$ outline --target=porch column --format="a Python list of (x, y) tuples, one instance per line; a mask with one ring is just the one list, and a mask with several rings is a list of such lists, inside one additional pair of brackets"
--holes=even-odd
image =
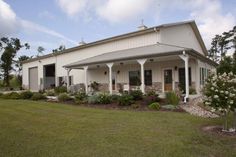
[(88, 85), (87, 74), (88, 66), (84, 66), (83, 69), (84, 67), (84, 79), (85, 91), (87, 95), (88, 93)]
[(69, 76), (71, 69), (67, 69), (67, 92), (69, 92)]
[(109, 68), (109, 91), (111, 95), (112, 93), (112, 67), (114, 63), (108, 63), (106, 64)]
[(186, 53), (185, 55), (185, 51), (183, 51), (183, 55), (178, 56), (183, 60), (184, 60), (185, 64), (185, 91), (186, 91), (184, 99), (184, 103), (186, 103), (188, 98), (189, 98), (189, 63), (188, 63), (189, 61), (189, 57)]
[(144, 65), (146, 61), (146, 59), (140, 59), (136, 61), (141, 65), (141, 89), (142, 93), (145, 93), (145, 86), (144, 73)]

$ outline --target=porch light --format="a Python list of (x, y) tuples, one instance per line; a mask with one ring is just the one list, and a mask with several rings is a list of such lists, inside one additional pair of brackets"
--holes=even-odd
[(154, 60), (155, 59), (150, 59), (150, 62), (153, 62)]
[(108, 73), (105, 71), (104, 74), (105, 75)]
[(120, 61), (120, 65), (123, 65), (125, 63), (121, 62)]
[(174, 68), (176, 72), (178, 68), (178, 67), (176, 65)]
[(101, 65), (97, 65), (97, 68), (101, 67), (99, 66)]
[(118, 75), (120, 72), (120, 70), (118, 70), (117, 73)]

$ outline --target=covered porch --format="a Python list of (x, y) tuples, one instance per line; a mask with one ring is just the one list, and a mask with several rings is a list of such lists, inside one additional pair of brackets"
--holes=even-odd
[(151, 90), (159, 93), (163, 93), (169, 91), (173, 91), (180, 90), (181, 86), (185, 92), (185, 103), (189, 96), (189, 91), (190, 87), (197, 91), (198, 83), (198, 69), (197, 63), (199, 59), (207, 59), (191, 49), (159, 43), (159, 44), (142, 47), (123, 50), (107, 53), (83, 60), (64, 66), (67, 70), (68, 77), (71, 70), (74, 69), (80, 69), (84, 70), (84, 84), (86, 93), (90, 92), (90, 84), (95, 81), (100, 84), (99, 90), (104, 91), (109, 91), (110, 94), (126, 91), (139, 89), (144, 93)]

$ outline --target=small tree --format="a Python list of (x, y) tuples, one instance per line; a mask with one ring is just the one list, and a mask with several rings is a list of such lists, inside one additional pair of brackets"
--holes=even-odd
[(229, 129), (228, 120), (228, 116), (231, 111), (235, 112), (236, 108), (236, 75), (234, 75), (231, 71), (230, 73), (216, 74), (211, 74), (207, 81), (207, 82), (204, 88), (204, 95), (206, 96), (204, 100), (204, 102), (207, 106), (208, 105), (213, 108), (214, 111), (219, 111), (224, 115), (225, 119), (223, 127), (223, 131), (224, 130), (228, 131)]
[(0, 50), (3, 50), (3, 53), (1, 57), (1, 61), (0, 66), (3, 72), (3, 77), (4, 85), (8, 87), (9, 87), (10, 73), (12, 69), (13, 71), (13, 62), (17, 52), (22, 48), (25, 47), (27, 49), (29, 49), (29, 45), (26, 43), (22, 45), (19, 39), (17, 38), (8, 38), (4, 37), (0, 39)]

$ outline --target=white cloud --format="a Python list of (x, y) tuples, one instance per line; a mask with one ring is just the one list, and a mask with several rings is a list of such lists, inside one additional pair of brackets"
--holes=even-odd
[(5, 2), (2, 0), (0, 0), (0, 22), (1, 20), (0, 29), (0, 37), (15, 33), (17, 30), (16, 24), (17, 25), (16, 15), (9, 5)]
[(17, 35), (15, 34), (24, 30), (26, 31), (39, 32), (55, 37), (62, 40), (67, 41), (75, 45), (77, 44), (77, 42), (53, 30), (38, 24), (32, 22), (24, 19), (19, 18), (7, 3), (2, 0), (0, 0), (0, 22), (1, 20), (0, 29), (0, 37), (4, 36)]
[(97, 11), (99, 16), (111, 22), (118, 22), (130, 20), (136, 17), (140, 18), (139, 16), (147, 11), (151, 4), (152, 4), (153, 0), (112, 0), (108, 0), (105, 4), (100, 7), (98, 7)]
[(30, 21), (24, 20), (20, 20), (22, 27), (27, 30), (30, 31), (30, 30), (39, 32), (47, 34), (61, 39), (68, 41), (73, 44), (76, 45), (77, 43), (77, 42), (57, 32), (53, 30), (47, 28), (43, 26), (37, 24)]
[(217, 34), (221, 34), (225, 31), (231, 30), (236, 23), (236, 20), (234, 16), (229, 12), (227, 13), (223, 13), (222, 9), (222, 5), (219, 0), (199, 0), (195, 3), (193, 2), (191, 5), (193, 9), (191, 12), (190, 16), (191, 18), (196, 20), (198, 24), (199, 29), (204, 39), (205, 43), (208, 48), (210, 47), (211, 39)]
[(56, 0), (57, 3), (62, 10), (64, 12), (69, 16), (71, 17), (74, 16), (85, 8), (87, 1), (88, 0)]
[(46, 10), (41, 12), (37, 15), (41, 18), (54, 19), (55, 17), (52, 13)]

